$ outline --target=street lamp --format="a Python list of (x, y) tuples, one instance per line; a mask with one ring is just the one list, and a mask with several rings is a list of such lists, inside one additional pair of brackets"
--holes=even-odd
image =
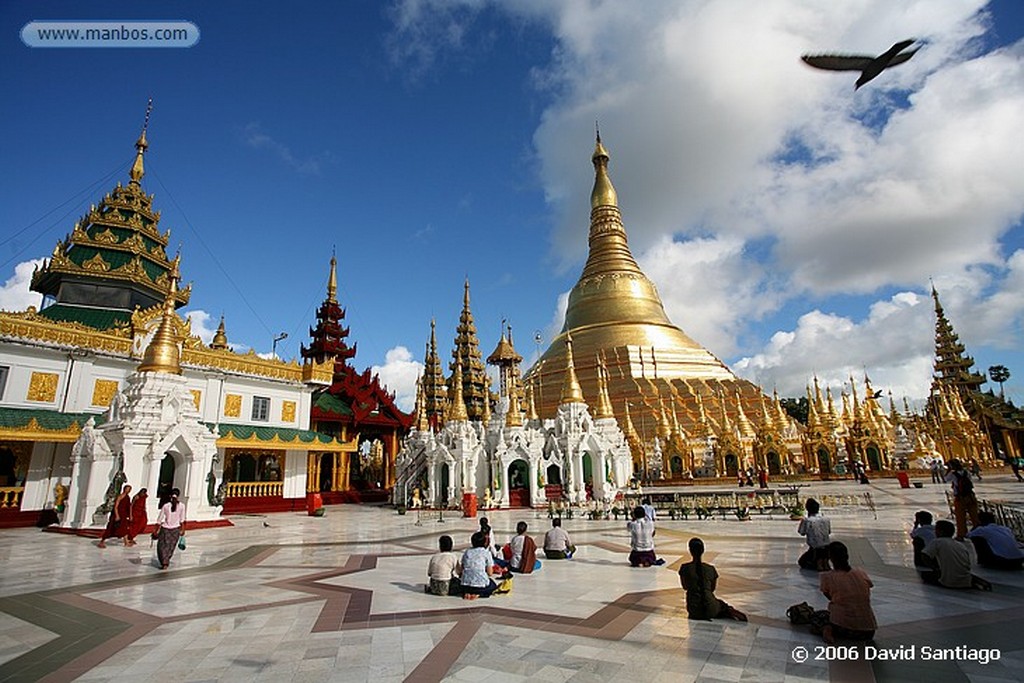
[(276, 347), (279, 342), (287, 338), (288, 334), (286, 332), (282, 332), (273, 338), (272, 343), (272, 354), (276, 359)]

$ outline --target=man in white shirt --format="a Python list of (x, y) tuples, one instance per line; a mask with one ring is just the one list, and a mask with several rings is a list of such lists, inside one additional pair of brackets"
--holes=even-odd
[(439, 540), (439, 553), (431, 556), (428, 566), (428, 583), (425, 588), (425, 592), (439, 596), (458, 595), (459, 591), (461, 571), (460, 557), (458, 553), (453, 552), (453, 539), (447, 535), (442, 535)]
[(808, 549), (798, 560), (799, 566), (804, 569), (823, 571), (829, 571), (828, 548), (831, 541), (830, 534), (831, 528), (829, 519), (820, 514), (820, 504), (814, 498), (808, 498), (805, 503), (807, 514), (800, 522), (798, 529), (799, 534), (806, 537)]
[(976, 554), (972, 543), (964, 539), (953, 538), (956, 528), (953, 523), (946, 520), (941, 520), (935, 523), (936, 538), (923, 549), (922, 554), (933, 561), (934, 572), (922, 572), (922, 581), (950, 588), (977, 588), (991, 591), (991, 584), (971, 573), (971, 567), (976, 561)]
[(545, 555), (547, 559), (570, 559), (577, 548), (572, 544), (569, 535), (562, 527), (560, 518), (554, 518), (552, 521), (552, 527), (545, 535), (543, 547)]

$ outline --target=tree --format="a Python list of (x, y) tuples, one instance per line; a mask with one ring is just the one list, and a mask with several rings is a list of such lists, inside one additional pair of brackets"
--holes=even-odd
[(793, 418), (802, 424), (807, 424), (809, 409), (808, 401), (806, 397), (798, 398), (784, 398), (780, 400), (781, 407)]
[(993, 365), (988, 368), (988, 372), (990, 380), (999, 384), (1001, 397), (1005, 399), (1003, 387), (1004, 382), (1010, 378), (1011, 374), (1008, 368), (1002, 365)]

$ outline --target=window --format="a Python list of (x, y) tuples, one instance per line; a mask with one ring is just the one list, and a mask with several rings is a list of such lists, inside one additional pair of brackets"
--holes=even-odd
[(9, 367), (4, 366), (0, 366), (0, 399), (2, 399), (5, 392), (6, 384), (9, 371)]
[(264, 397), (253, 397), (252, 414), (252, 421), (269, 421), (270, 405), (270, 398)]

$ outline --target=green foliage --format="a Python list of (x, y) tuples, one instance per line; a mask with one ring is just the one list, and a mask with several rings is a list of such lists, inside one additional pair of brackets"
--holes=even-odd
[(802, 424), (807, 424), (809, 408), (807, 397), (801, 397), (799, 398), (781, 398), (780, 403), (784, 410), (793, 418)]

